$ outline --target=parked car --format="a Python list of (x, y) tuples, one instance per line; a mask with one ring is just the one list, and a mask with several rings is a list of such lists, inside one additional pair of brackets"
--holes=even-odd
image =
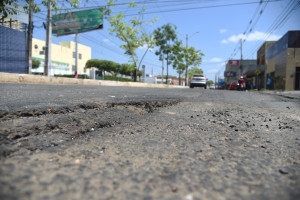
[(207, 80), (204, 75), (200, 74), (196, 74), (195, 76), (194, 74), (190, 81), (190, 88), (199, 87), (204, 87), (206, 90), (207, 86)]
[(212, 83), (209, 87), (209, 89), (216, 89), (216, 86), (213, 84)]
[(238, 83), (234, 81), (234, 83), (233, 81), (230, 85), (230, 88), (228, 89), (233, 90), (238, 90)]

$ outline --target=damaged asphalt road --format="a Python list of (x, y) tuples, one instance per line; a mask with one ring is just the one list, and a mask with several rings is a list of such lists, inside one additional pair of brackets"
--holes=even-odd
[(296, 98), (286, 98), (282, 96), (248, 92), (195, 89), (163, 89), (89, 86), (4, 84), (0, 83), (0, 199), (141, 199), (145, 200), (162, 199), (300, 199), (300, 101)]

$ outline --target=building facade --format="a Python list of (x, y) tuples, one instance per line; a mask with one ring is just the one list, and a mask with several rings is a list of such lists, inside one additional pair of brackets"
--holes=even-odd
[(261, 46), (257, 52), (257, 64), (258, 68), (263, 69), (265, 70), (263, 71), (261, 71), (260, 80), (260, 88), (264, 88), (273, 89), (273, 85), (268, 85), (270, 86), (266, 87), (267, 81), (267, 74), (271, 73), (270, 72), (268, 68), (266, 66), (266, 54), (268, 49), (275, 43), (277, 43), (274, 41), (268, 41), (264, 42), (262, 46)]
[[(28, 73), (28, 54), (27, 35), (28, 19), (28, 15), (24, 11), (14, 15), (9, 15), (5, 18), (0, 14), (0, 72), (17, 73)], [(17, 5), (16, 10), (22, 11), (23, 7), (21, 5)], [(9, 5), (5, 5), (9, 7)]]
[(28, 71), (27, 63), (28, 59), (27, 42), (27, 36), (26, 32), (19, 31), (14, 29), (8, 28), (0, 25), (0, 72), (15, 73), (27, 73)]
[[(51, 44), (51, 67), (49, 70), (49, 75), (61, 74), (75, 74), (75, 65), (76, 61), (75, 59), (76, 55), (75, 50), (75, 42), (71, 41), (64, 42), (60, 42), (57, 46), (57, 44)], [(45, 47), (45, 41), (36, 39), (33, 38), (32, 45), (32, 58), (40, 60), (41, 63), (38, 69), (32, 69), (32, 72), (35, 73), (42, 74), (44, 71)], [(90, 75), (90, 69), (86, 69), (85, 66), (86, 62), (91, 58), (91, 48), (82, 44), (78, 44), (78, 53), (77, 57), (78, 61), (77, 74), (85, 74)]]
[(291, 90), (300, 90), (300, 31), (289, 31), (280, 39), (275, 43), (267, 50), (266, 57), (266, 78), (272, 77), (272, 84), (274, 85), (274, 89)]
[(242, 76), (247, 76), (247, 72), (252, 69), (252, 68), (257, 66), (256, 63), (258, 61), (254, 60), (229, 60), (226, 64), (226, 66), (224, 74), (224, 80), (227, 86), (228, 86), (233, 82), (237, 82), (240, 78)]

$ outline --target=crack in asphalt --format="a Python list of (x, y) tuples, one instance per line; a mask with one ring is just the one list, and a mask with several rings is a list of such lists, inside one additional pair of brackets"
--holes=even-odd
[(136, 101), (121, 103), (123, 102), (101, 103), (100, 104), (94, 103), (90, 103), (80, 104), (72, 106), (56, 107), (52, 107), (28, 110), (23, 110), (10, 112), (4, 111), (0, 111), (0, 121), (8, 120), (23, 117), (33, 117), (50, 114), (65, 114), (73, 112), (76, 112), (76, 110), (81, 109), (87, 110), (94, 109), (99, 109), (117, 107), (130, 107), (135, 109), (139, 109), (147, 112), (151, 112), (157, 108), (162, 107), (173, 105), (179, 102), (178, 100), (173, 100), (169, 101), (158, 101), (140, 102), (136, 102)]

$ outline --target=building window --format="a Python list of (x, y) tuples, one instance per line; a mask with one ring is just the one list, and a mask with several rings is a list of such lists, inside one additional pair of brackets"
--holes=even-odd
[(86, 67), (85, 69), (84, 67), (84, 73), (88, 72), (87, 71)]
[(76, 52), (73, 52), (73, 58), (76, 58)]
[(82, 54), (79, 53), (79, 58), (81, 61), (82, 57)]
[(75, 65), (72, 65), (72, 71), (76, 72), (75, 71)]
[(39, 54), (41, 55), (45, 55), (45, 51), (40, 51)]

